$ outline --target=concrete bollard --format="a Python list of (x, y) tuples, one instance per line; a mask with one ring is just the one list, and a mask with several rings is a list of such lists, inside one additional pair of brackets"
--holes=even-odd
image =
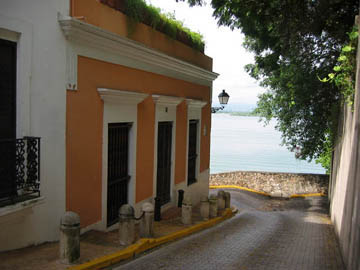
[(191, 199), (189, 196), (185, 196), (182, 203), (182, 217), (181, 219), (183, 224), (186, 225), (190, 225), (192, 222), (192, 206)]
[(218, 206), (218, 210), (222, 210), (225, 209), (225, 192), (223, 190), (219, 190), (217, 196), (218, 201), (217, 202)]
[(120, 207), (119, 212), (119, 241), (120, 245), (130, 245), (135, 242), (135, 230), (134, 209), (131, 205), (127, 204), (125, 204)]
[(202, 196), (200, 202), (200, 214), (203, 220), (208, 220), (209, 218), (209, 201), (207, 196)]
[(209, 200), (209, 214), (210, 218), (212, 218), (217, 217), (218, 211), (218, 205), (217, 201), (218, 199), (216, 195), (215, 194), (211, 194)]
[(60, 262), (66, 264), (71, 264), (76, 262), (80, 257), (80, 218), (78, 214), (69, 211), (64, 214), (61, 218), (60, 225)]
[(231, 206), (231, 196), (230, 192), (225, 192), (225, 208), (230, 208)]
[(140, 222), (140, 235), (141, 237), (152, 238), (154, 235), (154, 206), (150, 203), (147, 202), (142, 205), (143, 216)]

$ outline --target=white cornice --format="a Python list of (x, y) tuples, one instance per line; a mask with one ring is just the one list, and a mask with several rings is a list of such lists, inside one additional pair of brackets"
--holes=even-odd
[(118, 90), (103, 88), (98, 88), (98, 92), (103, 100), (106, 102), (121, 104), (130, 105), (136, 105), (141, 102), (147, 97), (150, 96), (147, 94), (130, 91), (126, 91)]
[[(147, 47), (140, 43), (95, 26), (70, 17), (63, 17), (59, 15), (59, 23), (66, 37), (72, 44), (76, 53), (72, 52), (69, 58), (84, 54), (85, 56), (112, 62), (130, 67), (147, 71), (207, 86), (211, 86), (213, 81), (220, 75), (189, 63), (170, 56), (151, 48)], [(76, 84), (76, 80), (77, 74), (68, 74), (69, 84)], [(74, 69), (73, 65), (76, 65), (76, 60), (70, 60), (72, 67), (68, 67), (68, 72), (76, 72), (76, 68)]]
[(190, 99), (186, 99), (187, 104), (189, 108), (200, 109), (204, 107), (207, 103), (207, 102), (200, 100)]
[(176, 106), (181, 103), (184, 99), (185, 98), (171, 96), (159, 95), (152, 95), (153, 100), (155, 104), (159, 105), (168, 106)]

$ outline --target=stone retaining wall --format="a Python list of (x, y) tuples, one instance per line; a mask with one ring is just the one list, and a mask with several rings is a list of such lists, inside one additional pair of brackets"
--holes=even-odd
[(285, 173), (260, 172), (242, 171), (235, 171), (226, 173), (212, 174), (210, 176), (210, 185), (236, 185), (264, 192), (278, 196), (288, 197), (289, 196), (295, 194), (322, 193), (327, 194), (328, 190), (329, 176), (320, 174), (307, 174)]

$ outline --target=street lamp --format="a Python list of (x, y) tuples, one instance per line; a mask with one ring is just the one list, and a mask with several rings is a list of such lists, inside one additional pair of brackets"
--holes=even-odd
[(216, 113), (217, 111), (222, 110), (226, 107), (225, 106), (228, 102), (230, 96), (224, 91), (226, 90), (222, 90), (222, 91), (218, 96), (220, 105), (222, 106), (220, 107), (211, 107), (211, 111), (212, 113)]

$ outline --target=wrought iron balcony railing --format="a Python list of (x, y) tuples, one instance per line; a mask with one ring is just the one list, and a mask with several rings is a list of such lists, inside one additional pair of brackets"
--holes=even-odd
[(40, 137), (25, 137), (21, 139), (8, 139), (0, 140), (0, 207), (38, 197), (40, 197)]

